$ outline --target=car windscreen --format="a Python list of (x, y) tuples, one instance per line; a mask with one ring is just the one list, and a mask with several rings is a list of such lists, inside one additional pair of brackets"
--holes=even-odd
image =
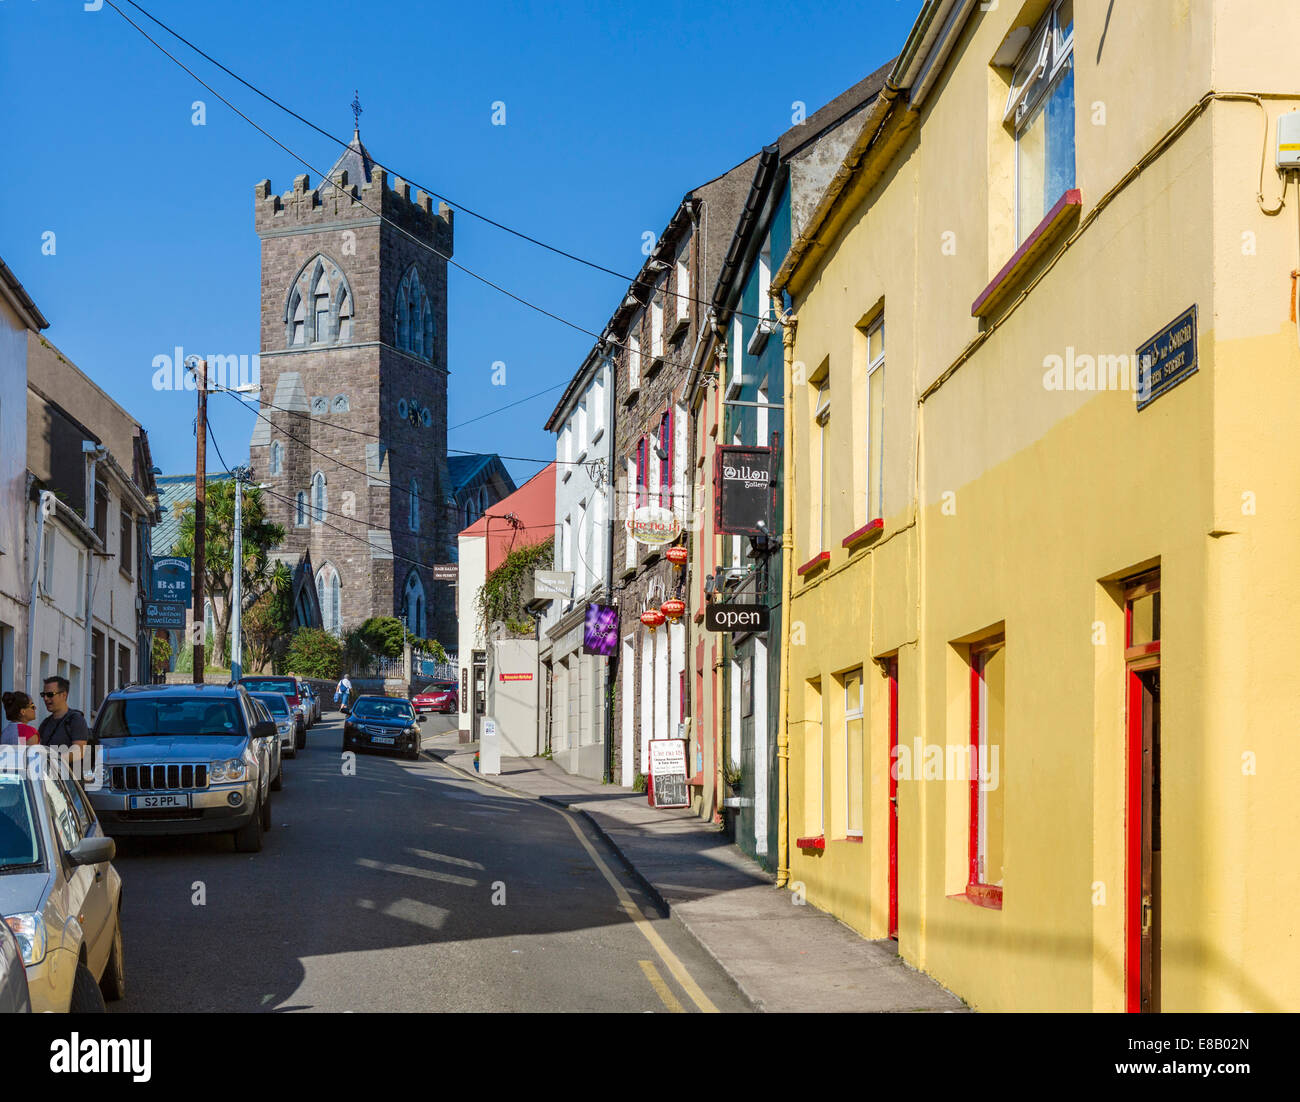
[(181, 697), (166, 698), (113, 700), (105, 704), (102, 716), (95, 731), (100, 739), (165, 736), (244, 735), (236, 701)]
[(271, 693), (256, 693), (253, 697), (263, 703), (272, 715), (285, 716), (289, 715), (289, 706), (283, 695)]
[(352, 710), (352, 715), (358, 717), (412, 720), (414, 715), (413, 710), (408, 702), (400, 700), (363, 699), (358, 701)]
[(290, 696), (297, 695), (296, 683), (292, 679), (282, 678), (248, 679), (241, 679), (240, 684), (250, 692), (259, 692), (278, 693)]
[(42, 849), (29, 787), (23, 774), (18, 772), (0, 772), (0, 874), (20, 870), (27, 871), (43, 868)]

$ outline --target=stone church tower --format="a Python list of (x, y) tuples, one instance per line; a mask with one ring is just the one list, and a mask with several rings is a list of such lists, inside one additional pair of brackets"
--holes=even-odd
[(267, 516), (286, 527), (285, 553), (311, 552), (325, 628), (339, 634), (372, 616), (405, 614), (412, 634), (455, 642), (454, 594), (449, 583), (433, 581), (428, 565), (445, 561), (450, 540), (447, 500), (447, 263), (453, 247), (452, 212), (444, 204), (435, 212), (430, 198), (374, 164), (357, 132), (325, 180), (313, 189), (306, 174), (296, 177), (292, 191), (275, 196), (267, 179), (255, 186), (255, 227), (261, 241), (261, 406), (250, 449), (256, 481), (266, 484)]

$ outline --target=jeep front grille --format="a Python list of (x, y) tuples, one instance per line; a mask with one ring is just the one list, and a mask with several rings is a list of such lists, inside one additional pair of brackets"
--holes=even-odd
[(121, 791), (145, 791), (187, 789), (204, 789), (208, 787), (208, 767), (206, 763), (192, 764), (147, 764), (111, 767), (111, 788)]

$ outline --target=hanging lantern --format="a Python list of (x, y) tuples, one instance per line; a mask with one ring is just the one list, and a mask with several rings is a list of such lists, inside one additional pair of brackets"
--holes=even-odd
[(665, 615), (660, 609), (650, 608), (643, 612), (640, 618), (642, 623), (653, 631), (665, 622)]
[(666, 556), (667, 560), (676, 566), (684, 566), (688, 560), (688, 549), (683, 546), (672, 546), (666, 552)]
[(679, 599), (674, 598), (663, 601), (660, 610), (663, 615), (669, 620), (675, 623), (684, 615), (686, 608), (685, 602)]

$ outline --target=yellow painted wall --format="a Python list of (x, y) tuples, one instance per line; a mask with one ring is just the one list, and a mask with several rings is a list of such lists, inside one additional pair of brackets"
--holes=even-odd
[[(792, 851), (792, 881), (806, 885), (807, 897), (870, 937), (886, 933), (886, 683), (871, 659), (898, 652), (901, 744), (964, 745), (969, 739), (969, 670), (960, 642), (998, 623), (1006, 630), (1005, 895), (1001, 911), (967, 902), (968, 788), (964, 778), (899, 783), (899, 951), (979, 1009), (1123, 1009), (1125, 728), (1122, 602), (1113, 580), (1158, 561), (1163, 587), (1162, 719), (1164, 842), (1162, 993), (1164, 1009), (1300, 1009), (1300, 943), (1291, 930), (1300, 872), (1282, 849), (1300, 828), (1300, 755), (1294, 753), (1296, 549), (1300, 544), (1300, 458), (1294, 412), (1300, 395), (1300, 350), (1286, 310), (1300, 229), (1295, 187), (1281, 216), (1267, 217), (1256, 203), (1266, 116), (1254, 102), (1213, 102), (1160, 157), (1120, 190), (1028, 295), (941, 386), (917, 402), (987, 324), (970, 317), (971, 303), (1015, 247), (1006, 213), (1009, 139), (1000, 122), (1006, 79), (988, 63), (1020, 13), (1008, 3), (972, 19), (908, 142), (850, 212), (835, 243), (794, 275), (797, 361), (831, 369), (831, 566), (794, 583), (791, 661), (791, 835), (811, 834), (812, 803), (824, 765), (826, 852)], [(1300, 91), (1281, 41), (1300, 42), (1300, 6), (1269, 3), (1246, 19), (1241, 0), (1192, 0), (1108, 11), (1102, 0), (1076, 0), (1076, 172), (1085, 216), (1207, 91)], [(1130, 393), (1045, 389), (1046, 356), (1126, 354), (1195, 303), (1200, 372), (1139, 412)], [(865, 370), (855, 354), (856, 324), (883, 299), (887, 339), (885, 533), (850, 556), (839, 540), (864, 522)], [(862, 664), (870, 687), (866, 835), (862, 844), (842, 841), (842, 696), (836, 675)], [(795, 565), (821, 551), (814, 527), (815, 388), (795, 377)], [(1297, 99), (1267, 99), (1266, 200), (1277, 199), (1271, 137), (1277, 112), (1300, 107)]]

